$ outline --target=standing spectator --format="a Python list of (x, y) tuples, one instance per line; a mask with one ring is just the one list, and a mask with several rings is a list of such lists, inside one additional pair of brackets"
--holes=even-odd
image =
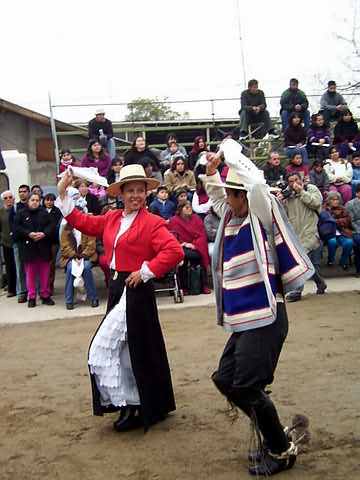
[(70, 149), (63, 149), (62, 151), (61, 149), (60, 160), (60, 173), (63, 173), (69, 166), (78, 167), (80, 166), (75, 160), (72, 154)]
[(99, 215), (101, 209), (99, 201), (96, 196), (89, 192), (89, 185), (87, 181), (79, 179), (74, 182), (74, 188), (79, 190), (80, 196), (86, 201), (87, 211), (92, 214), (95, 215)]
[(159, 215), (166, 220), (169, 220), (174, 214), (176, 209), (176, 205), (173, 201), (169, 199), (169, 193), (167, 187), (162, 185), (157, 188), (156, 198), (155, 198), (150, 205), (150, 208), (157, 207), (159, 211)]
[(338, 148), (336, 146), (332, 146), (330, 154), (330, 159), (328, 159), (324, 165), (324, 169), (328, 177), (330, 182), (329, 191), (336, 191), (340, 193), (344, 205), (345, 204), (352, 199), (352, 190), (350, 184), (352, 177), (352, 168), (351, 163), (344, 159), (340, 157)]
[(355, 191), (355, 198), (350, 201), (346, 204), (346, 208), (350, 214), (352, 219), (353, 239), (353, 245), (355, 256), (356, 277), (360, 277), (360, 184), (358, 184)]
[(125, 155), (125, 161), (124, 166), (135, 164), (139, 164), (140, 160), (145, 157), (149, 157), (152, 161), (153, 167), (154, 172), (160, 170), (160, 162), (155, 153), (149, 148), (146, 140), (141, 136), (137, 136), (134, 140), (131, 148)]
[(303, 165), (302, 158), (300, 153), (294, 153), (290, 160), (289, 164), (285, 169), (287, 176), (290, 172), (294, 172), (298, 173), (303, 183), (307, 184), (310, 182), (310, 178), (309, 169), (307, 165)]
[(56, 199), (55, 194), (49, 193), (45, 195), (43, 201), (43, 205), (50, 216), (53, 222), (55, 227), (53, 236), (51, 240), (51, 250), (50, 273), (50, 285), (51, 295), (53, 295), (56, 269), (56, 263), (57, 255), (59, 248), (59, 228), (62, 217), (60, 210), (54, 205)]
[(1, 193), (1, 198), (3, 202), (3, 207), (0, 208), (0, 244), (3, 248), (4, 259), (7, 277), (7, 297), (11, 297), (16, 296), (16, 267), (13, 249), (13, 243), (10, 235), (9, 220), (9, 214), (14, 208), (15, 198), (11, 191), (7, 190)]
[(293, 77), (290, 81), (290, 87), (282, 93), (280, 101), (281, 107), (280, 114), (282, 123), (282, 127), (283, 133), (287, 127), (289, 123), (291, 113), (295, 112), (299, 114), (301, 119), (304, 123), (305, 132), (309, 128), (310, 120), (310, 114), (308, 110), (309, 103), (307, 98), (304, 92), (298, 89), (298, 80)]
[(24, 184), (23, 184), (18, 187), (18, 191), (19, 201), (16, 205), (16, 210), (21, 210), (21, 209), (26, 207), (27, 203), (27, 200), (30, 193), (30, 189), (28, 185)]
[(331, 120), (337, 120), (343, 112), (347, 110), (347, 104), (342, 95), (336, 91), (336, 85), (335, 81), (331, 80), (328, 83), (328, 87), (326, 93), (325, 91), (320, 100), (320, 113), (324, 116), (325, 122), (328, 126)]
[(349, 212), (344, 206), (340, 205), (340, 201), (341, 197), (339, 193), (333, 191), (328, 194), (326, 201), (326, 209), (335, 220), (336, 222), (336, 236), (329, 239), (327, 243), (328, 249), (328, 265), (331, 266), (334, 264), (335, 257), (338, 246), (342, 246), (342, 254), (340, 260), (340, 264), (343, 269), (347, 271), (348, 267), (350, 254), (353, 247), (352, 218)]
[(334, 139), (333, 144), (339, 148), (340, 158), (346, 158), (347, 155), (352, 153), (360, 149), (360, 136), (358, 126), (356, 122), (353, 118), (352, 114), (349, 110), (345, 110), (341, 115), (340, 119), (335, 126), (334, 133)]
[(167, 162), (167, 157), (171, 154), (170, 147), (172, 145), (175, 143), (178, 147), (178, 151), (185, 157), (183, 158), (187, 158), (187, 154), (186, 150), (183, 146), (179, 145), (178, 144), (178, 140), (176, 134), (173, 132), (171, 132), (167, 134), (166, 140), (167, 148), (160, 153), (160, 161), (162, 165), (166, 160)]
[(187, 190), (188, 194), (188, 198), (193, 196), (190, 194), (191, 190), (195, 190), (196, 184), (194, 173), (188, 168), (187, 162), (182, 156), (177, 156), (172, 165), (170, 171), (166, 176), (165, 182), (168, 189), (171, 194), (176, 194), (176, 191), (181, 188)]
[(208, 150), (205, 139), (203, 136), (196, 136), (194, 140), (194, 143), (191, 151), (189, 155), (188, 164), (190, 169), (192, 170), (194, 169), (198, 159), (199, 155), (203, 152), (207, 152)]
[(40, 283), (40, 291), (43, 304), (50, 305), (54, 305), (54, 301), (50, 298), (50, 271), (51, 249), (51, 240), (54, 236), (55, 231), (55, 227), (53, 222), (45, 209), (40, 207), (40, 199), (39, 195), (35, 193), (31, 193), (28, 199), (27, 207), (19, 211), (15, 218), (15, 230), (16, 238), (19, 243), (20, 255), (25, 267), (27, 288), (28, 292), (28, 308), (36, 307), (36, 279), (39, 275)]
[(330, 150), (330, 128), (325, 125), (324, 116), (319, 113), (312, 116), (312, 122), (310, 127), (307, 132), (308, 138), (308, 143), (307, 145), (308, 153), (314, 156), (321, 161), (328, 157)]
[(290, 116), (290, 121), (288, 126), (285, 130), (284, 134), (285, 146), (284, 150), (286, 155), (291, 157), (296, 153), (300, 153), (302, 157), (303, 164), (306, 165), (308, 164), (308, 158), (306, 146), (306, 133), (304, 128), (301, 124), (301, 118), (300, 114), (296, 113), (292, 113)]
[(109, 119), (105, 118), (105, 111), (103, 107), (97, 109), (95, 113), (95, 118), (89, 121), (88, 128), (88, 139), (97, 139), (107, 150), (112, 160), (115, 158), (116, 153), (112, 122)]
[(264, 177), (268, 185), (272, 187), (279, 186), (279, 185), (283, 187), (286, 173), (284, 167), (281, 166), (280, 161), (280, 156), (277, 151), (273, 151), (269, 153), (267, 162), (264, 168)]
[(315, 160), (312, 167), (310, 171), (310, 183), (316, 186), (319, 190), (323, 196), (323, 200), (325, 200), (327, 195), (330, 184), (330, 182), (327, 174), (323, 167), (323, 164), (321, 160)]
[(93, 167), (97, 168), (100, 176), (107, 177), (111, 164), (111, 158), (109, 154), (105, 151), (100, 143), (96, 138), (89, 140), (87, 153), (82, 157), (81, 163), (81, 167)]
[(240, 118), (240, 140), (244, 139), (248, 137), (248, 129), (249, 125), (262, 123), (264, 128), (260, 129), (265, 133), (269, 133), (269, 137), (274, 138), (280, 137), (275, 133), (273, 125), (268, 112), (266, 109), (266, 102), (264, 92), (258, 88), (258, 81), (254, 79), (248, 81), (248, 89), (243, 91), (241, 94), (241, 108), (239, 112)]
[[(40, 185), (35, 184), (35, 185), (32, 186), (31, 189), (30, 193), (35, 193), (39, 195), (41, 202), (43, 195), (43, 190)], [(28, 207), (28, 202), (27, 205)]]
[(353, 171), (352, 177), (351, 184), (353, 195), (354, 198), (355, 196), (357, 186), (360, 184), (360, 152), (357, 152), (353, 154), (352, 163), (352, 173)]
[[(327, 287), (326, 283), (320, 273), (320, 264), (321, 252), (320, 239), (317, 226), (318, 224), (318, 214), (321, 210), (322, 200), (322, 195), (315, 185), (304, 185), (299, 173), (291, 172), (287, 177), (287, 183), (292, 193), (285, 198), (280, 191), (277, 195), (278, 200), (282, 203), (294, 230), (301, 245), (309, 257), (314, 266), (315, 272), (312, 279), (316, 284), (317, 288), (316, 294), (323, 294)], [(303, 286), (291, 291), (286, 298), (287, 301), (294, 302), (301, 299)]]

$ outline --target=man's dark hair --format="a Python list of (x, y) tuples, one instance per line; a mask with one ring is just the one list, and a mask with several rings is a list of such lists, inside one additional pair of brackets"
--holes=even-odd
[(43, 190), (40, 185), (36, 184), (32, 186), (31, 189), (31, 193), (35, 188), (39, 188), (42, 194), (43, 194)]
[(299, 83), (297, 79), (295, 78), (291, 78), (289, 84), (291, 85), (293, 83), (298, 84)]
[(176, 133), (174, 132), (169, 132), (166, 137), (166, 143), (169, 143), (167, 142), (171, 139), (169, 138), (174, 138), (176, 143), (177, 143), (178, 139)]
[(258, 85), (258, 81), (256, 79), (252, 79), (248, 81), (248, 88), (252, 88), (250, 87), (254, 86)]
[(30, 192), (30, 188), (29, 185), (23, 184), (18, 187), (18, 191), (21, 189), (27, 189), (28, 193)]
[(56, 196), (52, 193), (48, 193), (48, 195), (47, 193), (43, 199), (43, 203), (44, 201), (49, 199), (54, 201), (56, 200)]
[(328, 87), (335, 86), (336, 88), (336, 82), (332, 80), (331, 80), (329, 81), (328, 82)]
[(302, 179), (301, 174), (299, 172), (295, 171), (291, 171), (287, 173), (285, 179), (288, 184), (288, 179), (293, 176), (297, 176), (301, 181)]

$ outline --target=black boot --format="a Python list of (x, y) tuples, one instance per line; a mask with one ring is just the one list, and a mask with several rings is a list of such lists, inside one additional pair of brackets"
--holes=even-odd
[(137, 428), (142, 424), (138, 409), (138, 406), (128, 405), (126, 407), (122, 407), (119, 419), (114, 423), (114, 427), (116, 431), (121, 432), (132, 430)]
[(293, 467), (296, 461), (297, 447), (291, 442), (289, 447), (287, 451), (282, 453), (278, 455), (274, 454), (270, 451), (265, 451), (263, 456), (261, 459), (257, 459), (257, 464), (249, 468), (249, 473), (253, 475), (265, 476), (269, 476), (282, 472), (280, 471), (288, 470)]

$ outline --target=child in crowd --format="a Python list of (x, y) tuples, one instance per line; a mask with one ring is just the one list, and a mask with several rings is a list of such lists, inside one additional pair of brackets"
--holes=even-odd
[(168, 147), (167, 152), (163, 157), (160, 163), (161, 163), (161, 169), (162, 173), (164, 173), (169, 169), (170, 169), (174, 159), (177, 155), (177, 154), (183, 156), (183, 154), (181, 153), (179, 145), (174, 141), (173, 140)]
[(60, 173), (62, 173), (70, 166), (79, 167), (80, 165), (76, 163), (76, 162), (72, 154), (70, 149), (64, 149), (61, 151), (60, 158)]
[(284, 135), (285, 147), (284, 151), (287, 156), (292, 156), (296, 153), (300, 153), (302, 157), (303, 166), (308, 164), (308, 158), (306, 146), (306, 133), (304, 128), (301, 124), (301, 116), (297, 113), (293, 113), (290, 115), (290, 119), (289, 126), (285, 130)]
[(162, 185), (157, 188), (156, 197), (150, 205), (151, 209), (155, 207), (159, 208), (160, 216), (166, 220), (169, 220), (175, 213), (176, 205), (173, 201), (169, 199), (169, 193), (167, 187)]
[(106, 191), (105, 186), (94, 183), (93, 183), (87, 188), (89, 188), (89, 192), (94, 195), (98, 200), (106, 195)]
[(269, 153), (268, 159), (266, 164), (264, 168), (264, 177), (266, 182), (269, 186), (274, 187), (279, 185), (282, 186), (286, 173), (285, 169), (280, 165), (280, 156), (278, 152), (274, 151)]
[(356, 152), (353, 154), (352, 163), (352, 169), (353, 173), (352, 177), (351, 184), (353, 195), (353, 197), (355, 197), (355, 193), (358, 185), (360, 185), (360, 152)]
[(115, 159), (111, 161), (113, 162), (111, 164), (111, 168), (107, 177), (107, 178), (109, 185), (118, 181), (119, 181), (120, 175), (120, 171), (124, 164), (125, 158), (124, 154), (120, 153), (118, 153)]
[(307, 145), (308, 153), (316, 157), (316, 159), (323, 160), (328, 157), (330, 150), (330, 129), (325, 125), (324, 118), (322, 114), (318, 113), (318, 114), (313, 115), (311, 125), (307, 133), (308, 137), (308, 143)]
[(291, 159), (290, 160), (289, 164), (286, 168), (286, 173), (293, 172), (295, 171), (301, 175), (301, 178), (304, 184), (308, 184), (310, 181), (310, 175), (308, 166), (303, 164), (303, 161), (301, 153), (294, 153)]
[(310, 171), (310, 183), (318, 187), (323, 197), (324, 202), (330, 185), (330, 183), (328, 176), (326, 172), (323, 168), (323, 164), (321, 160), (315, 160)]
[(187, 191), (184, 189), (180, 189), (176, 192), (176, 196), (177, 206), (186, 204), (187, 199)]

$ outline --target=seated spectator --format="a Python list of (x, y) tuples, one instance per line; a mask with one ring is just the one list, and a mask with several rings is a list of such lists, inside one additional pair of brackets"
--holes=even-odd
[(325, 200), (329, 189), (330, 183), (328, 176), (326, 172), (323, 167), (323, 164), (321, 160), (315, 160), (310, 171), (310, 183), (317, 186), (323, 197), (323, 200)]
[(45, 209), (50, 216), (53, 222), (55, 227), (53, 236), (51, 239), (51, 249), (50, 272), (50, 285), (51, 295), (53, 295), (56, 269), (56, 263), (57, 255), (59, 248), (59, 228), (62, 217), (60, 210), (54, 205), (56, 198), (54, 194), (50, 193), (45, 195), (43, 201), (43, 205)]
[(179, 269), (180, 283), (183, 289), (184, 295), (189, 295), (189, 288), (187, 276), (188, 265), (200, 265), (200, 269), (201, 292), (207, 294), (211, 292), (208, 287), (207, 272), (207, 268), (210, 263), (208, 252), (207, 239), (205, 228), (202, 221), (198, 216), (193, 214), (191, 204), (188, 200), (184, 205), (177, 206), (176, 215), (169, 220), (168, 228), (171, 231), (177, 232), (179, 241), (183, 247), (184, 253), (184, 263)]
[[(164, 164), (163, 163), (168, 161), (167, 158), (172, 153), (170, 147), (174, 144), (178, 147), (177, 150), (178, 151), (185, 157), (183, 158), (187, 158), (187, 154), (186, 150), (183, 146), (179, 145), (178, 144), (178, 140), (176, 134), (173, 132), (171, 132), (167, 134), (166, 140), (167, 148), (160, 153), (160, 162), (162, 166)], [(169, 165), (166, 167), (168, 168), (171, 166)]]
[(329, 191), (336, 191), (340, 193), (342, 199), (342, 203), (345, 205), (348, 201), (352, 199), (352, 191), (350, 183), (352, 179), (352, 168), (351, 163), (344, 159), (340, 157), (338, 148), (336, 146), (332, 146), (330, 153), (330, 158), (324, 164), (324, 169), (328, 177), (330, 182)]
[(347, 104), (343, 97), (340, 93), (336, 92), (336, 85), (335, 81), (330, 80), (328, 83), (328, 87), (326, 93), (325, 91), (320, 100), (320, 113), (323, 114), (324, 118), (326, 124), (329, 125), (331, 120), (336, 120), (340, 117), (343, 112), (347, 110)]
[(196, 183), (194, 174), (188, 167), (187, 162), (182, 156), (177, 156), (172, 165), (170, 171), (166, 176), (165, 183), (167, 187), (169, 192), (173, 195), (175, 195), (177, 190), (182, 189), (186, 189), (189, 199), (189, 193), (192, 198), (191, 191), (195, 191)]
[(153, 171), (156, 172), (161, 169), (160, 162), (158, 158), (154, 152), (149, 148), (147, 143), (142, 136), (137, 136), (134, 140), (131, 148), (125, 155), (125, 161), (124, 166), (135, 164), (139, 164), (139, 160), (145, 157), (147, 157), (151, 159), (153, 167)]
[(17, 295), (16, 288), (17, 279), (16, 274), (16, 266), (13, 248), (13, 241), (10, 234), (10, 214), (14, 212), (14, 208), (15, 198), (12, 192), (8, 190), (1, 193), (1, 198), (3, 202), (3, 205), (0, 209), (0, 245), (3, 249), (4, 260), (7, 280), (7, 297), (14, 297)]
[(340, 119), (335, 126), (334, 133), (334, 139), (333, 144), (339, 148), (340, 157), (345, 159), (347, 155), (352, 153), (360, 149), (360, 135), (357, 123), (353, 118), (352, 114), (349, 110), (345, 110), (341, 115)]
[(98, 297), (92, 271), (92, 268), (97, 259), (96, 244), (96, 238), (87, 236), (72, 227), (67, 223), (63, 228), (61, 232), (61, 257), (59, 262), (59, 266), (66, 269), (65, 282), (65, 300), (67, 309), (72, 311), (74, 302), (74, 281), (75, 277), (73, 268), (79, 267), (83, 266), (82, 276), (85, 284), (85, 288), (92, 307), (97, 307), (99, 304)]
[(328, 194), (326, 201), (326, 209), (336, 221), (336, 228), (337, 226), (336, 236), (328, 240), (327, 244), (328, 248), (328, 265), (331, 266), (334, 264), (335, 257), (338, 246), (342, 246), (342, 254), (340, 260), (340, 264), (344, 270), (348, 269), (350, 253), (353, 247), (352, 218), (348, 211), (344, 206), (340, 205), (341, 195), (337, 192), (333, 191)]
[(36, 306), (36, 281), (38, 275), (40, 282), (40, 294), (42, 299), (42, 303), (46, 305), (53, 305), (56, 303), (51, 299), (50, 278), (51, 244), (56, 230), (55, 225), (50, 216), (45, 209), (40, 207), (40, 196), (36, 193), (30, 193), (27, 203), (27, 207), (17, 212), (15, 219), (15, 225), (14, 230), (19, 247), (20, 255), (25, 267), (28, 296), (28, 307), (32, 308)]
[(187, 199), (187, 190), (182, 188), (181, 188), (177, 190), (175, 194), (177, 208), (179, 205), (183, 205), (186, 203)]
[[(35, 193), (39, 195), (41, 201), (43, 197), (43, 190), (40, 185), (39, 185), (36, 184), (31, 187), (30, 193)], [(28, 204), (27, 202), (27, 206), (28, 208)]]
[(97, 198), (98, 200), (106, 195), (106, 191), (105, 186), (94, 183), (93, 183), (89, 185), (89, 192)]
[(94, 139), (98, 140), (106, 149), (112, 159), (115, 159), (116, 153), (112, 122), (109, 119), (105, 118), (105, 112), (104, 108), (98, 108), (95, 113), (95, 118), (89, 121), (88, 126), (88, 136), (89, 140)]
[(308, 153), (321, 161), (328, 157), (330, 150), (330, 129), (325, 125), (324, 118), (322, 114), (319, 113), (312, 116), (312, 122), (310, 127), (307, 132), (308, 138), (307, 147)]
[(196, 136), (194, 140), (194, 143), (191, 151), (189, 155), (188, 161), (189, 169), (194, 170), (196, 164), (199, 156), (202, 152), (207, 152), (208, 150), (205, 139), (203, 136)]
[(352, 220), (353, 238), (353, 245), (355, 256), (356, 277), (360, 277), (360, 184), (357, 184), (355, 191), (355, 198), (350, 201), (346, 204), (346, 208), (350, 214)]
[(293, 113), (299, 113), (301, 120), (304, 124), (305, 132), (309, 128), (310, 120), (310, 114), (308, 110), (309, 103), (307, 98), (304, 92), (298, 89), (298, 80), (293, 77), (290, 81), (290, 87), (282, 93), (280, 101), (281, 107), (280, 114), (282, 123), (282, 127), (283, 133), (288, 126), (290, 119), (290, 115)]
[(203, 219), (210, 211), (213, 202), (209, 198), (207, 194), (202, 181), (199, 178), (197, 181), (196, 188), (192, 200), (192, 210), (199, 216)]
[(169, 199), (169, 193), (167, 187), (161, 184), (157, 189), (156, 197), (150, 205), (151, 208), (156, 207), (159, 211), (159, 215), (166, 220), (168, 220), (175, 214), (176, 206), (175, 202)]
[(281, 166), (280, 161), (280, 157), (279, 152), (273, 151), (269, 153), (267, 162), (264, 168), (264, 177), (268, 185), (272, 187), (279, 186), (279, 185), (283, 186), (286, 173), (285, 169)]
[(63, 149), (61, 150), (60, 159), (60, 173), (63, 173), (69, 166), (80, 167), (80, 166), (75, 160), (72, 154), (70, 149)]
[(284, 151), (287, 156), (291, 157), (296, 153), (300, 153), (302, 157), (303, 164), (306, 165), (308, 164), (308, 158), (306, 146), (306, 133), (304, 128), (301, 124), (301, 116), (297, 113), (292, 113), (290, 116), (290, 122), (284, 133), (284, 139), (285, 147)]
[(352, 176), (351, 185), (352, 189), (353, 197), (355, 197), (357, 187), (360, 183), (360, 152), (357, 152), (353, 154), (352, 163)]
[(288, 165), (285, 170), (287, 175), (291, 172), (295, 172), (299, 174), (303, 183), (306, 185), (310, 182), (310, 176), (309, 169), (307, 165), (303, 165), (301, 153), (295, 153), (294, 154), (291, 158)]
[(119, 181), (121, 168), (124, 166), (125, 157), (123, 153), (118, 153), (113, 161), (112, 159), (111, 167), (107, 176), (107, 180), (109, 184), (109, 185), (118, 181)]
[(212, 206), (211, 205), (210, 212), (204, 219), (204, 226), (207, 234), (208, 246), (208, 250), (210, 258), (212, 258), (215, 240), (220, 221), (220, 219), (216, 213), (215, 212)]
[(82, 157), (81, 163), (81, 167), (93, 167), (97, 168), (100, 176), (107, 177), (111, 164), (111, 158), (109, 154), (105, 151), (100, 143), (97, 139), (91, 139), (89, 141), (87, 153)]
[[(155, 171), (153, 167), (153, 163), (150, 157), (145, 156), (140, 160), (139, 160), (138, 164), (142, 166), (144, 169), (147, 178), (152, 178), (158, 180), (161, 184), (163, 183), (163, 179), (162, 175), (160, 171)], [(156, 190), (147, 190), (147, 194), (146, 205), (149, 206), (156, 196)]]
[(161, 170), (164, 175), (170, 169), (172, 164), (174, 160), (177, 156), (180, 156), (184, 158), (187, 158), (187, 154), (185, 157), (181, 152), (178, 145), (174, 142), (173, 141), (168, 148), (168, 152), (164, 157), (164, 158), (161, 162)]
[(258, 81), (254, 79), (248, 81), (248, 89), (243, 91), (241, 94), (241, 108), (239, 112), (240, 118), (240, 140), (244, 139), (248, 137), (248, 127), (253, 124), (264, 124), (261, 130), (264, 134), (269, 133), (269, 137), (278, 138), (274, 130), (274, 128), (268, 112), (266, 109), (266, 102), (264, 92), (258, 88)]
[(78, 179), (74, 182), (74, 188), (79, 190), (80, 195), (86, 202), (86, 204), (88, 212), (94, 215), (99, 215), (101, 209), (100, 206), (99, 201), (96, 196), (89, 192), (89, 184), (86, 180)]

